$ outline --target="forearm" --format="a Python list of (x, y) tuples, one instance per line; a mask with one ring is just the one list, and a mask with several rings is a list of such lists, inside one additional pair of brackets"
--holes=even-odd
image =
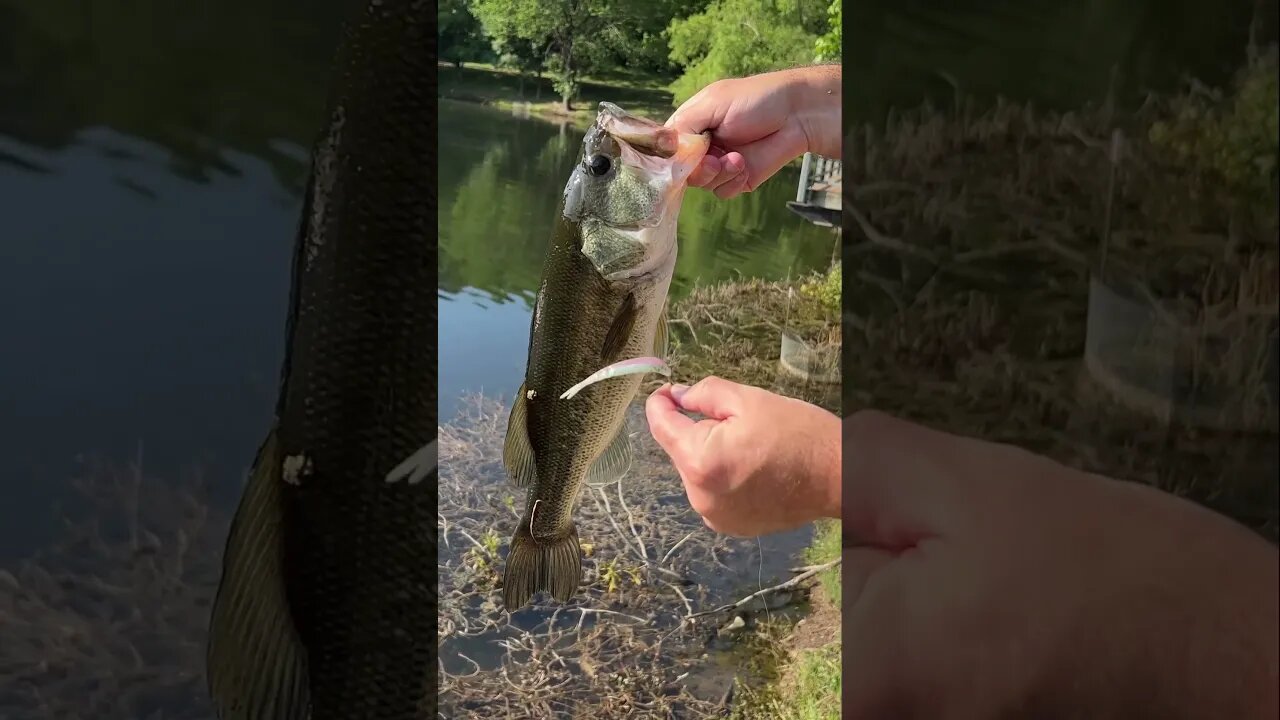
[(843, 482), (841, 456), (842, 426), (838, 417), (831, 415), (829, 428), (813, 443), (812, 474), (813, 484), (819, 499), (821, 517), (838, 519), (842, 517), (842, 492)]
[(1170, 681), (1164, 689), (1171, 698), (1179, 698), (1181, 718), (1230, 717), (1244, 720), (1280, 717), (1280, 620), (1277, 616), (1280, 594), (1276, 552), (1273, 547), (1257, 554), (1256, 562), (1240, 563), (1240, 575), (1234, 582), (1216, 583), (1202, 591), (1218, 597), (1208, 613), (1190, 620), (1187, 662), (1177, 663), (1169, 675)]
[(838, 64), (822, 64), (791, 71), (797, 73), (793, 106), (808, 139), (807, 151), (830, 158), (840, 158), (842, 154), (842, 130), (841, 126), (842, 110), (842, 66)]
[[(1047, 694), (1056, 700), (1049, 708), (1086, 709), (1096, 717), (1154, 716), (1176, 720), (1206, 718), (1278, 718), (1280, 689), (1280, 572), (1276, 548), (1241, 527), (1179, 499), (1158, 495), (1150, 488), (1118, 485), (1127, 494), (1148, 495), (1180, 517), (1168, 525), (1174, 532), (1141, 551), (1147, 562), (1137, 573), (1146, 580), (1128, 586), (1127, 592), (1107, 596), (1105, 586), (1088, 591), (1095, 595), (1075, 625), (1063, 663), (1050, 676), (1066, 683)], [(1139, 525), (1152, 511), (1136, 510), (1130, 514)], [(1146, 544), (1143, 538), (1130, 538), (1128, 544)]]

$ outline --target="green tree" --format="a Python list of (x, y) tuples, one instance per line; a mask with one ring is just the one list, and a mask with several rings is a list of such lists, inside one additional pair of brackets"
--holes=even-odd
[(540, 78), (545, 65), (546, 49), (545, 44), (537, 43), (525, 38), (509, 34), (492, 38), (492, 46), (498, 66), (517, 70), (519, 81), (519, 96), (524, 98), (526, 77), (531, 74)]
[(684, 67), (684, 72), (671, 86), (675, 103), (679, 104), (706, 85), (719, 79), (763, 72), (812, 62), (818, 34), (828, 31), (827, 0), (713, 0), (703, 12), (672, 21), (668, 29), (671, 60)]
[(481, 61), (488, 60), (492, 54), (489, 41), (485, 36), (480, 23), (472, 13), (466, 0), (441, 0), (438, 4), (438, 47), (439, 57), (451, 62), (458, 68), (464, 61)]
[(674, 19), (680, 19), (704, 11), (710, 0), (652, 0), (652, 2), (636, 3), (634, 7), (636, 15), (635, 30), (630, 40), (617, 49), (616, 64), (648, 76), (674, 77), (681, 68), (672, 62), (670, 55), (667, 28)]
[(641, 0), (473, 0), (472, 10), (490, 36), (499, 42), (509, 43), (513, 40), (524, 40), (536, 47), (544, 47), (550, 50), (547, 67), (558, 76), (555, 85), (566, 110), (572, 110), (572, 100), (579, 88), (582, 76), (605, 66), (618, 50), (633, 42), (641, 11), (647, 4)]
[(839, 61), (842, 56), (842, 0), (833, 0), (828, 8), (829, 29), (827, 33), (818, 38), (815, 45), (815, 59), (819, 61)]

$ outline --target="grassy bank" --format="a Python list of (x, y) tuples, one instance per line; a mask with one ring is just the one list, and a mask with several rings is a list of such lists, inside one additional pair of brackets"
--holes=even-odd
[[(761, 625), (752, 643), (753, 648), (762, 655), (761, 667), (766, 680), (761, 686), (745, 689), (735, 704), (731, 717), (735, 720), (766, 718), (773, 720), (835, 720), (840, 717), (841, 671), (841, 584), (839, 566), (820, 574), (818, 587), (810, 594), (810, 613), (795, 623), (783, 621)], [(804, 559), (811, 565), (825, 564), (840, 557), (840, 524), (823, 521), (816, 528), (814, 541)]]
[[(674, 303), (669, 314), (674, 342), (670, 361), (673, 369), (672, 381), (689, 384), (713, 374), (801, 399), (840, 413), (839, 352), (842, 334), (840, 322), (840, 266), (838, 262), (826, 272), (811, 274), (784, 282), (750, 279), (696, 287), (690, 294)], [(810, 368), (813, 375), (835, 375), (826, 382), (797, 375), (781, 365), (782, 337), (784, 333), (801, 342), (813, 357)]]
[[(699, 287), (671, 307), (674, 342), (672, 362), (674, 382), (691, 383), (712, 374), (803, 399), (839, 413), (839, 384), (806, 380), (783, 368), (779, 358), (782, 333), (786, 331), (815, 350), (826, 350), (837, 360), (841, 340), (840, 327), (841, 268), (838, 262), (828, 270), (787, 281), (743, 280)], [(759, 621), (744, 642), (755, 675), (764, 682), (742, 688), (734, 702), (731, 717), (743, 720), (766, 717), (777, 720), (833, 720), (839, 717), (841, 656), (840, 572), (838, 565), (817, 575), (817, 583), (808, 591), (808, 612), (798, 622), (782, 619)], [(806, 566), (824, 565), (840, 557), (840, 525), (836, 522), (817, 523), (813, 542), (801, 559)]]
[(635, 114), (662, 121), (673, 111), (671, 93), (664, 88), (670, 79), (629, 73), (619, 70), (605, 75), (585, 78), (569, 112), (564, 110), (549, 75), (544, 74), (540, 77), (486, 64), (466, 63), (459, 67), (446, 63), (438, 63), (439, 97), (461, 101), (479, 103), (521, 114), (526, 114), (555, 122), (566, 122), (581, 128), (590, 127), (600, 101), (614, 102)]
[(1020, 446), (1085, 470), (1153, 485), (1221, 511), (1274, 540), (1277, 536), (1275, 353), (1280, 246), (1277, 242), (1277, 71), (1274, 51), (1242, 70), (1234, 86), (1211, 90), (1192, 83), (1181, 93), (1151, 96), (1131, 113), (1100, 105), (1061, 114), (1007, 101), (986, 109), (962, 97), (951, 108), (923, 107), (895, 112), (881, 125), (857, 128), (846, 141), (844, 213), (851, 220), (844, 253), (854, 287), (844, 309), (844, 370), (858, 382), (845, 385), (845, 408), (873, 407), (940, 429)]

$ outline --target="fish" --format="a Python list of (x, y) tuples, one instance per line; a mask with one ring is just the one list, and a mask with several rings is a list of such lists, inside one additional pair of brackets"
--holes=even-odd
[(274, 417), (254, 460), (228, 534), (208, 630), (206, 670), (209, 697), (217, 716), (226, 720), (382, 720), (436, 717), (437, 608), (435, 441), (437, 430), (436, 172), (434, 7), (423, 0), (360, 0), (341, 30), (323, 130), (313, 148), (292, 260), (285, 351)]
[(511, 484), (527, 492), (523, 512), (506, 554), (502, 585), (503, 604), (510, 612), (523, 607), (536, 592), (547, 591), (560, 602), (568, 602), (582, 582), (582, 554), (572, 512), (584, 486), (612, 483), (629, 471), (633, 455), (625, 414), (643, 381), (638, 371), (659, 370), (667, 353), (666, 301), (677, 257), (677, 220), (689, 177), (709, 148), (710, 133), (682, 133), (603, 102), (583, 141), (582, 153), (564, 188), (534, 301), (525, 374), (510, 410), (502, 460)]

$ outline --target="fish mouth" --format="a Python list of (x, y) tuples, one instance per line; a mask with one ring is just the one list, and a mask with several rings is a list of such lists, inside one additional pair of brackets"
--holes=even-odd
[(710, 144), (710, 132), (698, 134), (683, 133), (649, 119), (632, 115), (613, 103), (601, 102), (595, 126), (615, 140), (621, 148), (624, 161), (629, 164), (655, 173), (663, 169), (669, 169), (673, 186), (682, 188), (686, 180), (709, 150)]

